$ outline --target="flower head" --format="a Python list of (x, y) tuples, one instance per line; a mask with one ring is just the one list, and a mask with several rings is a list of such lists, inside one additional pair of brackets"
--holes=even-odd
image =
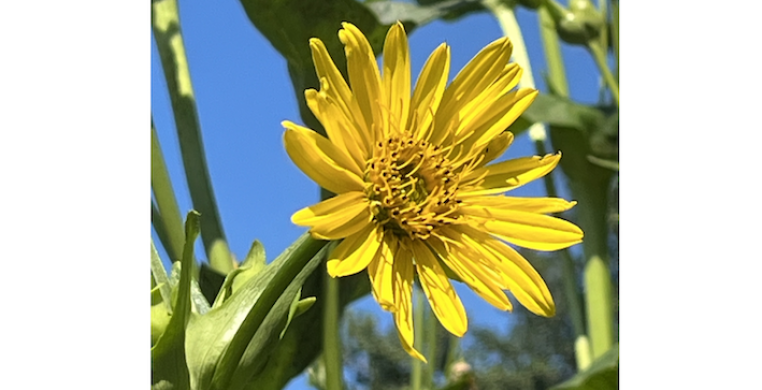
[(411, 71), (406, 34), (400, 22), (390, 27), (384, 46), (383, 75), (379, 71), (372, 49), (364, 35), (353, 25), (345, 22), (338, 35), (345, 47), (349, 84), (344, 80), (319, 38), (309, 41), (321, 89), (305, 91), (307, 104), (326, 130), (328, 138), (286, 120), (285, 149), (296, 165), (310, 178), (337, 196), (296, 212), (291, 219), (295, 224), (308, 227), (315, 238), (343, 241), (329, 254), (328, 273), (334, 277), (351, 275), (367, 269), (376, 301), (393, 314), (403, 348), (414, 357), (425, 359), (413, 348), (412, 289), (416, 273), (436, 317), (448, 331), (461, 337), (467, 330), (466, 312), (447, 275), (446, 268), (488, 302), (505, 311), (513, 308), (504, 291), (509, 289), (520, 303), (537, 315), (552, 316), (556, 309), (544, 280), (522, 256), (506, 243), (537, 250), (557, 250), (581, 242), (583, 233), (576, 225), (544, 214), (566, 211), (576, 203), (556, 198), (521, 198), (504, 196), (505, 192), (548, 174), (557, 164), (561, 155), (534, 156), (487, 165), (507, 149), (514, 136), (504, 130), (522, 114), (538, 93), (532, 89), (513, 90), (521, 76), (521, 68), (509, 62), (512, 46), (506, 37), (489, 44), (447, 85), (450, 60), (448, 45), (442, 44), (429, 57), (411, 94)]

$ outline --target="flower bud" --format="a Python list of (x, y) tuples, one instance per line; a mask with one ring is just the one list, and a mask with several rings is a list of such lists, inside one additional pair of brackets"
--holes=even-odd
[(569, 10), (565, 9), (553, 0), (546, 1), (546, 3), (557, 26), (557, 31), (561, 39), (567, 43), (584, 45), (596, 38), (597, 38), (605, 22), (602, 15), (598, 12), (589, 0), (570, 0), (569, 5)]

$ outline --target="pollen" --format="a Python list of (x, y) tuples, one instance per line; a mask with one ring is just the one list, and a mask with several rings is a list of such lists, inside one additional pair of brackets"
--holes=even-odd
[(367, 165), (364, 177), (368, 185), (366, 193), (373, 206), (374, 220), (388, 232), (396, 235), (425, 240), (440, 227), (458, 222), (458, 203), (455, 198), (458, 191), (459, 175), (453, 168), (442, 149), (423, 140), (415, 140), (408, 132), (394, 134), (376, 143), (372, 158)]

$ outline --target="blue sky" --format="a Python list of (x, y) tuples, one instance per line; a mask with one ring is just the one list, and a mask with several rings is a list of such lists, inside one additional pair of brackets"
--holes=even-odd
[[(218, 2), (181, 2), (180, 7), (182, 29), (200, 120), (208, 164), (221, 218), (231, 251), (240, 259), (244, 258), (254, 238), (260, 240), (266, 248), (268, 261), (273, 259), (306, 229), (292, 224), (289, 218), (296, 210), (315, 203), (318, 198), (317, 186), (290, 161), (283, 147), (281, 122), (286, 119), (301, 123), (297, 105), (284, 60), (249, 21), (238, 1), (225, 0)], [(415, 78), (429, 54), (442, 42), (448, 42), (452, 52), (451, 79), (483, 47), (503, 35), (496, 20), (487, 13), (467, 16), (456, 23), (434, 22), (417, 29), (409, 36), (413, 74)], [(186, 185), (166, 86), (154, 42), (152, 40), (151, 73), (151, 110), (182, 214), (192, 208)], [(570, 90), (574, 100), (591, 103), (597, 100), (597, 74), (590, 56), (580, 48), (564, 47)], [(505, 328), (510, 318), (483, 301), (464, 286), (455, 286), (468, 311), (470, 324)], [(542, 73), (544, 62), (535, 13), (519, 9), (519, 16), (538, 88), (543, 91)], [(367, 297), (350, 306), (350, 310), (371, 311), (385, 327), (391, 324), (388, 314), (381, 311), (372, 299)], [(534, 147), (526, 136), (520, 136), (502, 158), (513, 158), (534, 154)], [(539, 180), (515, 191), (511, 195), (528, 196), (545, 196), (544, 188)], [(304, 389), (306, 384), (303, 376), (288, 385), (291, 390)]]

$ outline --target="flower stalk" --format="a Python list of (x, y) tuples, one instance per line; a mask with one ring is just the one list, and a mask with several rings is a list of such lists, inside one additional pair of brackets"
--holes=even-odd
[(328, 273), (323, 272), (324, 288), (325, 292), (324, 301), (325, 299), (323, 321), (323, 355), (326, 377), (326, 390), (343, 390), (342, 350), (341, 341), (339, 334), (340, 325), (339, 321), (340, 313), (340, 291), (339, 280), (330, 276)]

